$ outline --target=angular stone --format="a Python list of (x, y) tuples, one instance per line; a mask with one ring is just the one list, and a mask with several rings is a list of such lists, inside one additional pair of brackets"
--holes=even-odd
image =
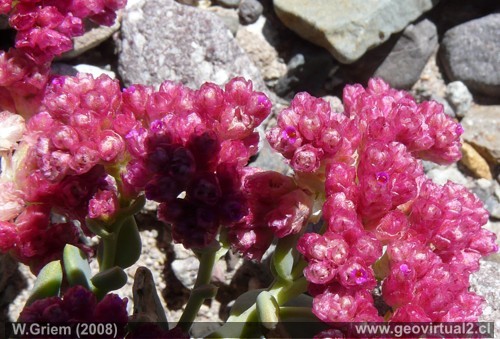
[(460, 80), (467, 86), (469, 90), (485, 95), (494, 96), (500, 96), (500, 13), (497, 13), (464, 23), (449, 30), (444, 34), (439, 55), (446, 73), (451, 80)]
[(479, 320), (485, 322), (494, 322), (495, 328), (494, 338), (500, 338), (500, 263), (491, 261), (482, 260), (481, 262), (479, 271), (471, 275), (470, 281), (471, 285), (471, 291), (472, 291), (485, 298), (486, 302), (483, 309), (483, 313)]
[(234, 9), (226, 8), (219, 6), (212, 6), (205, 9), (215, 14), (223, 21), (226, 26), (231, 32), (233, 36), (237, 36), (236, 35), (240, 27), (239, 19), (237, 11)]
[(84, 35), (73, 38), (73, 49), (63, 54), (60, 58), (62, 60), (66, 60), (74, 58), (81, 55), (91, 49), (97, 46), (103, 42), (111, 37), (115, 32), (119, 31), (120, 27), (120, 12), (117, 18), (112, 26), (105, 26), (91, 25), (87, 30)]
[(477, 177), (492, 180), (492, 174), (489, 166), (486, 160), (469, 144), (464, 142), (462, 145), (462, 159), (459, 161), (463, 164)]
[(474, 146), (474, 147), (490, 164), (495, 165), (500, 164), (500, 106), (493, 106), (476, 106), (472, 107), (469, 113), (461, 122), (464, 129), (463, 140)]
[(337, 60), (343, 63), (351, 63), (357, 60), (368, 50), (379, 45), (388, 39), (391, 34), (401, 31), (411, 22), (433, 7), (436, 1), (428, 0), (409, 0), (405, 1), (389, 0), (274, 0), (274, 7), (278, 16), (284, 24), (305, 39), (326, 48)]
[(223, 84), (235, 76), (242, 76), (253, 81), (254, 87), (259, 90), (265, 90), (265, 85), (259, 72), (248, 57), (235, 41), (230, 32), (221, 20), (214, 14), (198, 8), (182, 5), (170, 0), (143, 0), (125, 10), (122, 23), (120, 52), (119, 57), (119, 72), (126, 86), (135, 83), (158, 85), (166, 79), (181, 82), (190, 87), (197, 88), (207, 81)]
[(403, 89), (408, 89), (415, 84), (428, 60), (438, 46), (437, 27), (430, 21), (426, 19), (416, 24), (407, 26), (397, 41), (395, 45), (382, 63), (377, 69), (374, 74), (375, 77), (380, 77), (389, 82), (392, 87)]

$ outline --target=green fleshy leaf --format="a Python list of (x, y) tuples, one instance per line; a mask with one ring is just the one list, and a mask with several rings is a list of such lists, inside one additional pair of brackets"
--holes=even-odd
[(294, 253), (295, 245), (297, 241), (298, 235), (290, 235), (279, 240), (276, 247), (275, 252), (272, 259), (273, 271), (278, 279), (284, 280), (288, 282), (292, 282), (293, 280), (292, 271), (294, 263)]
[(309, 295), (305, 294), (301, 294), (291, 299), (284, 304), (284, 306), (291, 307), (309, 307), (311, 310), (312, 308), (313, 303), (313, 299), (314, 298)]
[(72, 286), (81, 285), (87, 289), (91, 289), (93, 288), (92, 284), (90, 280), (91, 276), (91, 271), (86, 254), (82, 250), (77, 247), (70, 244), (67, 244), (64, 249), (63, 254), (63, 260), (64, 268), (69, 285)]
[(230, 313), (231, 316), (239, 316), (254, 304), (255, 304), (256, 300), (258, 296), (264, 289), (254, 289), (256, 290), (251, 290), (246, 292), (238, 297), (235, 302), (231, 308)]
[(137, 225), (133, 216), (129, 216), (124, 220), (123, 224), (120, 229), (116, 242), (117, 242), (114, 264), (122, 268), (126, 268), (131, 266), (136, 263), (139, 258), (141, 254), (142, 244), (140, 234)]
[(39, 273), (36, 280), (31, 294), (26, 303), (26, 305), (30, 305), (36, 300), (59, 295), (60, 289), (62, 283), (63, 275), (61, 264), (59, 260), (50, 262), (43, 267)]
[(264, 327), (270, 330), (275, 329), (279, 322), (280, 316), (279, 318), (280, 308), (276, 300), (270, 292), (266, 291), (262, 291), (258, 296), (256, 302), (256, 307), (259, 317), (260, 321)]
[(116, 290), (122, 287), (126, 284), (127, 280), (127, 275), (122, 268), (116, 266), (104, 271), (97, 274), (93, 277), (91, 279), (92, 284), (101, 292), (105, 292), (106, 293), (110, 291)]

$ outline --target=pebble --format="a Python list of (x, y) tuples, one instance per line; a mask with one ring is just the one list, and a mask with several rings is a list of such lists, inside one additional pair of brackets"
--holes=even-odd
[(449, 83), (446, 87), (446, 98), (458, 117), (461, 118), (465, 117), (471, 107), (473, 100), (472, 95), (465, 84), (460, 81), (454, 81)]
[(467, 143), (463, 142), (462, 145), (462, 159), (459, 161), (463, 164), (477, 177), (486, 179), (491, 180), (492, 178), (492, 174), (489, 166), (487, 162), (474, 148), (474, 147)]
[(238, 15), (239, 13), (240, 22), (245, 25), (251, 24), (257, 21), (260, 16), (262, 15), (263, 11), (263, 5), (257, 0), (242, 0), (239, 6)]

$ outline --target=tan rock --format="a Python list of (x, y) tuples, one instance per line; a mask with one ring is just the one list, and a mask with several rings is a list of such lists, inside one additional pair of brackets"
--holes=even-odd
[(462, 146), (462, 156), (461, 163), (465, 166), (477, 177), (492, 180), (492, 174), (489, 166), (486, 160), (469, 144), (464, 142)]
[(465, 118), (461, 119), (461, 124), (465, 132), (462, 136), (464, 141), (474, 146), (475, 149), (493, 166), (500, 165), (500, 105), (472, 105)]
[(278, 53), (274, 48), (264, 37), (262, 33), (258, 34), (245, 27), (240, 27), (237, 32), (236, 39), (238, 43), (245, 51), (259, 69), (265, 81), (276, 80), (286, 74), (287, 68), (283, 60), (279, 58)]

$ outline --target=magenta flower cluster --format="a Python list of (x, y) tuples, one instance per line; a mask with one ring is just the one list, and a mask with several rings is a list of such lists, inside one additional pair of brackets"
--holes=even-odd
[[(276, 126), (267, 132), (268, 141), (290, 165), (294, 173), (290, 176), (247, 166), (251, 157), (257, 154), (259, 142), (258, 126), (271, 114), (271, 103), (264, 93), (253, 90), (252, 82), (236, 77), (222, 87), (207, 82), (196, 90), (167, 80), (157, 88), (136, 84), (122, 90), (118, 82), (104, 75), (97, 78), (84, 74), (73, 77), (52, 77), (42, 95), (39, 89), (47, 78), (37, 65), (30, 72), (29, 57), (15, 50), (1, 55), (0, 60), (13, 75), (0, 74), (1, 119), (15, 126), (0, 150), (5, 158), (0, 179), (0, 250), (10, 253), (37, 272), (49, 261), (60, 259), (65, 244), (76, 245), (92, 256), (92, 250), (80, 239), (86, 236), (108, 234), (119, 215), (142, 195), (159, 203), (158, 218), (171, 225), (172, 238), (187, 248), (204, 249), (220, 237), (248, 259), (260, 260), (276, 238), (299, 239), (296, 247), (307, 263), (303, 273), (309, 284), (309, 292), (314, 298), (312, 312), (324, 322), (377, 321), (475, 321), (481, 313), (482, 298), (468, 291), (470, 274), (478, 270), (480, 258), (497, 250), (494, 234), (481, 228), (489, 217), (479, 199), (462, 186), (449, 182), (443, 186), (435, 184), (424, 175), (421, 158), (446, 165), (460, 159), (461, 126), (444, 114), (442, 106), (433, 102), (417, 103), (408, 93), (392, 89), (380, 79), (371, 79), (366, 89), (359, 85), (347, 86), (344, 91), (344, 113), (333, 112), (327, 102), (300, 92), (279, 115)], [(83, 315), (69, 313), (86, 308), (89, 317), (102, 307), (91, 298), (78, 307), (74, 305), (87, 291), (73, 287), (61, 298), (50, 298), (35, 302), (23, 312), (22, 319), (79, 319)], [(114, 9), (121, 2), (94, 2), (103, 8), (98, 11), (73, 0), (67, 7), (40, 7), (37, 18), (54, 15), (55, 8), (67, 14), (71, 8), (97, 20), (106, 20), (107, 8)], [(25, 121), (11, 117), (31, 90), (40, 97), (35, 114)], [(382, 315), (374, 305), (373, 292), (378, 286), (389, 311)], [(306, 231), (308, 223), (323, 218), (323, 227), (319, 233)], [(14, 9), (21, 19), (21, 11), (39, 2), (17, 2)], [(96, 232), (93, 222), (106, 228), (103, 233)], [(73, 16), (59, 22), (64, 28)], [(11, 91), (8, 86), (18, 86), (20, 92)]]
[(17, 31), (15, 47), (27, 55), (37, 64), (43, 64), (51, 61), (54, 57), (70, 50), (73, 46), (72, 37), (79, 36), (84, 33), (84, 20), (88, 19), (96, 23), (111, 26), (116, 18), (116, 11), (125, 6), (127, 0), (102, 0), (94, 1), (76, 0), (68, 1), (54, 0), (50, 1), (34, 0), (0, 0), (0, 14), (9, 14), (9, 25)]
[(117, 81), (103, 75), (95, 79), (89, 75), (80, 74), (75, 77), (55, 77), (48, 87), (39, 112), (28, 121), (26, 134), (17, 154), (24, 154), (17, 169), (17, 180), (8, 192), (19, 208), (2, 222), (0, 244), (3, 251), (11, 250), (14, 255), (36, 272), (56, 255), (60, 254), (66, 242), (86, 248), (78, 239), (78, 230), (73, 222), (64, 224), (68, 230), (63, 237), (54, 237), (53, 232), (63, 226), (50, 222), (50, 213), (55, 212), (71, 220), (77, 220), (85, 233), (89, 234), (85, 221), (86, 217), (110, 222), (120, 207), (120, 201), (127, 202), (145, 190), (146, 198), (160, 202), (159, 218), (172, 224), (173, 238), (187, 247), (203, 247), (214, 240), (220, 225), (230, 226), (239, 221), (248, 213), (247, 199), (240, 189), (245, 166), (258, 149), (259, 136), (255, 129), (270, 113), (271, 103), (264, 94), (253, 91), (251, 82), (238, 78), (233, 79), (223, 88), (207, 83), (196, 91), (172, 82), (164, 82), (156, 92), (152, 87), (138, 85), (130, 87), (121, 92)]
[(10, 26), (17, 31), (15, 46), (8, 51), (0, 51), (0, 109), (15, 112), (25, 117), (29, 117), (37, 112), (50, 74), (50, 64), (54, 58), (72, 49), (73, 45), (72, 38), (84, 34), (86, 28), (90, 22), (111, 26), (115, 20), (117, 11), (125, 6), (127, 0), (73, 0), (69, 1), (63, 0), (0, 0), (0, 14), (8, 16)]
[[(463, 131), (460, 125), (444, 114), (442, 106), (434, 102), (417, 103), (405, 92), (392, 89), (380, 79), (371, 79), (366, 90), (359, 85), (347, 86), (344, 91), (345, 113), (332, 112), (328, 104), (305, 93), (298, 94), (289, 107), (280, 114), (277, 126), (268, 132), (268, 138), (272, 146), (286, 158), (296, 173), (299, 186), (302, 180), (308, 188), (311, 174), (324, 181), (325, 201), (322, 210), (325, 223), (324, 233), (305, 233), (299, 241), (298, 249), (308, 262), (304, 275), (310, 283), (309, 292), (314, 296), (313, 311), (318, 318), (326, 322), (373, 321), (476, 321), (481, 312), (482, 298), (468, 291), (470, 274), (478, 270), (480, 258), (498, 250), (494, 234), (481, 228), (487, 221), (488, 215), (481, 202), (465, 188), (450, 181), (441, 187), (425, 177), (420, 158), (443, 164), (456, 161), (461, 157), (459, 137)], [(372, 291), (377, 285), (377, 280), (381, 282), (383, 300), (391, 309), (385, 314), (379, 314), (374, 305)]]

